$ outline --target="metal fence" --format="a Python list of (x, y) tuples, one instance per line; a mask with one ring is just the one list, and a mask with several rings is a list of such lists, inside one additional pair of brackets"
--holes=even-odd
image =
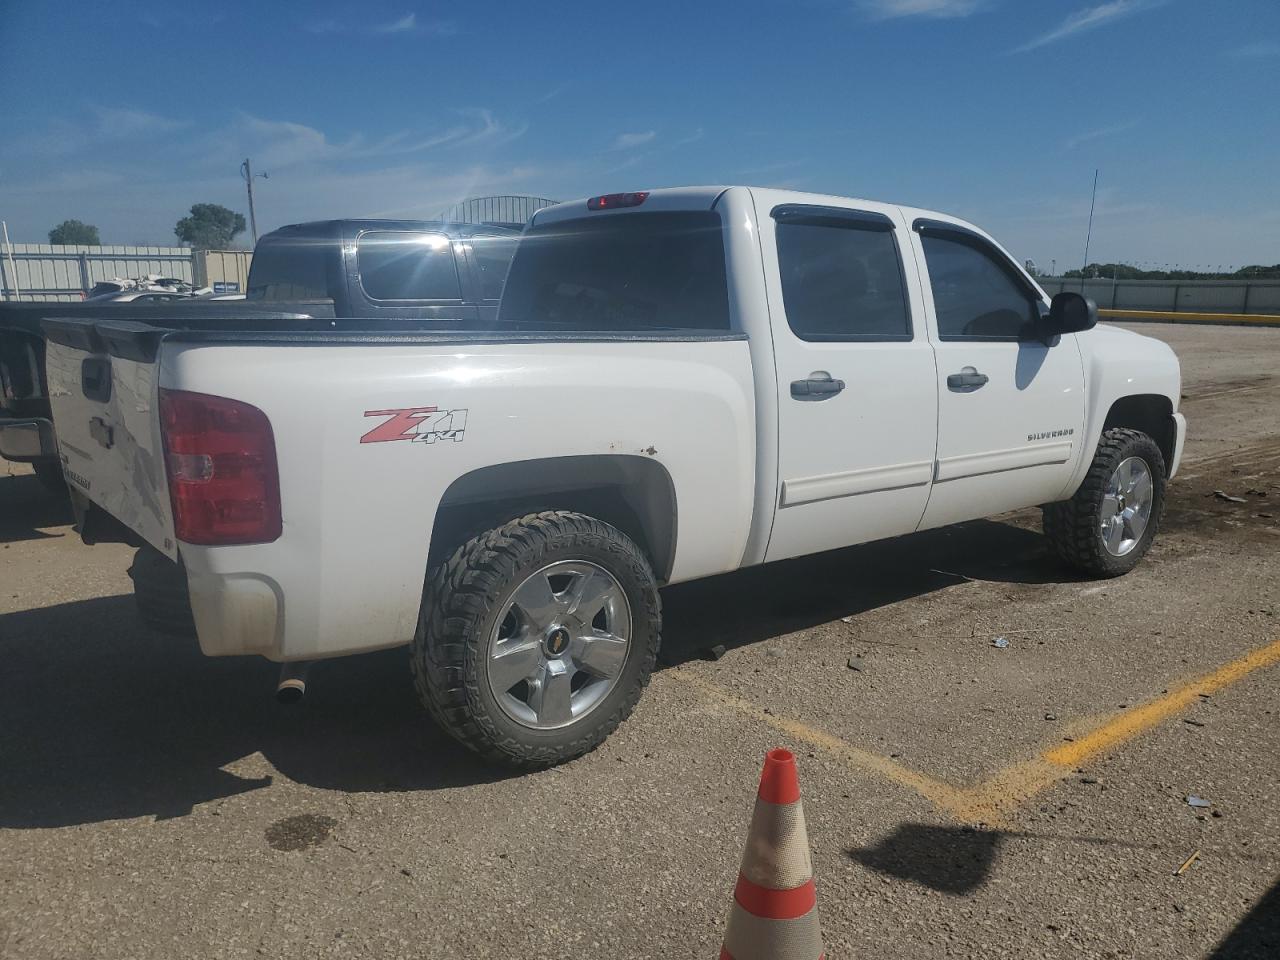
[(44, 301), (76, 300), (89, 291), (96, 282), (116, 277), (133, 278), (148, 274), (155, 274), (191, 282), (193, 278), (192, 250), (186, 248), (149, 246), (81, 246), (15, 243), (0, 250), (0, 289), (5, 300)]
[(1038, 281), (1050, 296), (1064, 290), (1082, 292), (1096, 302), (1100, 308), (1171, 313), (1186, 312), (1280, 315), (1280, 280), (1199, 280), (1193, 281), (1149, 280), (1073, 279), (1038, 277)]
[(538, 210), (560, 202), (541, 197), (505, 195), (473, 198), (459, 202), (442, 213), (441, 219), (452, 222), (501, 224), (517, 227), (523, 226)]
[(0, 299), (7, 301), (39, 302), (76, 301), (86, 295), (97, 282), (117, 278), (135, 279), (150, 274), (176, 279), (198, 286), (211, 286), (218, 292), (242, 292), (247, 289), (247, 277), (252, 255), (251, 251), (200, 251), (179, 247), (107, 245), (103, 246), (81, 246), (15, 243), (8, 248), (0, 247)]

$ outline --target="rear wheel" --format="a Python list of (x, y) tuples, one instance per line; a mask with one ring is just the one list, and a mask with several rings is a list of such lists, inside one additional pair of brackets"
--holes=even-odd
[(558, 511), (527, 515), (471, 539), (430, 577), (410, 657), (417, 691), (434, 718), (455, 738), (484, 757), (526, 767), (548, 766), (577, 757), (595, 748), (631, 713), (654, 666), (660, 640), (660, 602), (650, 565), (638, 546), (616, 528), (581, 514)]
[(1071, 500), (1044, 506), (1044, 531), (1060, 558), (1094, 576), (1113, 577), (1127, 573), (1142, 559), (1153, 541), (1163, 514), (1166, 479), (1163, 456), (1157, 444), (1148, 435), (1132, 429), (1118, 428), (1105, 431), (1084, 482)]

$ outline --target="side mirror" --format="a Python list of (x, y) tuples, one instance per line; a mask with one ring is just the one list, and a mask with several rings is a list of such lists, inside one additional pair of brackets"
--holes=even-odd
[(1046, 324), (1049, 335), (1056, 335), (1086, 331), (1097, 324), (1097, 306), (1094, 301), (1076, 292), (1064, 291), (1055, 295), (1052, 299)]

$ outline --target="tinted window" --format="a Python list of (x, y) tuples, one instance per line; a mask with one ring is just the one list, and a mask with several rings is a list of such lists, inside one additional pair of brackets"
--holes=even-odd
[(515, 251), (516, 241), (512, 237), (476, 236), (471, 239), (471, 249), (480, 285), (482, 299), (493, 300), (500, 299), (510, 264)]
[(786, 316), (793, 332), (803, 340), (908, 340), (912, 335), (897, 245), (891, 231), (863, 229), (839, 225), (779, 222), (776, 228), (777, 245)]
[(922, 238), (935, 305), (940, 337), (944, 339), (1023, 339), (1035, 337), (1038, 308), (1022, 284), (1015, 280), (1008, 269), (974, 244), (926, 234)]
[(404, 232), (380, 231), (361, 234), (356, 247), (361, 287), (372, 300), (460, 300), (461, 293), (452, 244), (448, 238), (440, 234), (420, 234)]
[(500, 321), (582, 330), (635, 330), (649, 328), (728, 329), (729, 313), (721, 219), (716, 212), (622, 213), (535, 226), (521, 238), (510, 270), (500, 310)]
[(308, 242), (296, 242), (280, 239), (262, 241), (256, 245), (251, 263), (247, 299), (256, 300), (321, 300), (330, 298), (329, 286), (326, 279), (326, 261), (331, 257), (337, 258), (340, 248), (337, 241), (312, 240)]

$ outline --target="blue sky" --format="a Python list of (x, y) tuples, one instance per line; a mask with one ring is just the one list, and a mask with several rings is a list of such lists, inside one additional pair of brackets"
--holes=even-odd
[(1102, 168), (1091, 259), (1208, 265), (1280, 262), (1280, 3), (1270, 0), (830, 0), (524, 4), (474, 0), (466, 4), (371, 0), (364, 3), (114, 2), (0, 0), (0, 84), (6, 92), (0, 166), (0, 211), (15, 241), (41, 241), (51, 225), (71, 216), (99, 225), (104, 242), (173, 242), (172, 225), (194, 201), (246, 208), (237, 166), (246, 154), (271, 179), (257, 182), (259, 228), (307, 219), (360, 215), (428, 217), (465, 195), (515, 192), (559, 198), (690, 183), (750, 183), (888, 200), (944, 210), (979, 222), (1021, 257), (1076, 267), (1081, 259), (1094, 167)]

